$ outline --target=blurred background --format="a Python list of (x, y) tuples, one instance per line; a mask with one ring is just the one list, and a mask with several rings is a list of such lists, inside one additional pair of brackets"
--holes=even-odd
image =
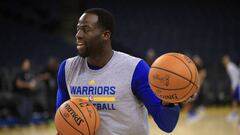
[[(178, 52), (186, 54), (195, 61), (199, 69), (201, 84), (201, 91), (195, 103), (186, 105), (182, 105), (182, 110), (180, 122), (176, 129), (172, 134), (182, 135), (209, 134), (213, 135), (226, 134), (233, 135), (238, 134), (238, 118), (237, 107), (233, 102), (232, 93), (237, 85), (232, 82), (239, 82), (240, 42), (240, 15), (239, 17), (240, 9), (237, 3), (233, 1), (219, 0), (206, 1), (198, 0), (162, 0), (154, 1), (148, 0), (134, 1), (124, 0), (118, 1), (104, 0), (1, 0), (0, 5), (0, 134), (47, 134), (55, 134), (54, 125), (52, 121), (55, 113), (55, 97), (57, 88), (56, 79), (59, 64), (65, 59), (76, 55), (75, 44), (76, 25), (80, 16), (86, 9), (94, 7), (100, 7), (108, 10), (113, 13), (116, 23), (115, 32), (113, 36), (113, 48), (145, 59), (150, 65), (156, 57), (168, 52)], [(167, 134), (160, 131), (154, 124), (150, 117), (151, 134)], [(228, 69), (228, 64), (234, 65), (234, 73)], [(29, 112), (33, 114), (31, 118), (27, 117)], [(235, 74), (238, 78), (232, 79)], [(23, 91), (28, 88), (30, 92)]]

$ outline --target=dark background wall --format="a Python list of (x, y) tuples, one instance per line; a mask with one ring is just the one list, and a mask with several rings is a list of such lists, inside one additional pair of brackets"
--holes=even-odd
[(131, 1), (123, 0), (119, 1), (105, 0), (40, 0), (36, 1), (32, 0), (2, 0), (0, 3), (0, 67), (12, 69), (16, 68), (19, 64), (21, 59), (28, 57), (33, 61), (36, 70), (46, 64), (47, 58), (51, 56), (55, 56), (61, 61), (76, 54), (74, 46), (77, 20), (83, 12), (85, 10), (92, 7), (102, 7), (107, 9), (114, 14), (116, 21), (116, 31), (113, 44), (114, 49), (123, 51), (139, 57), (145, 58), (147, 48), (153, 48), (156, 52), (157, 56), (170, 51), (185, 53), (190, 56), (196, 54), (200, 55), (208, 70), (208, 74), (205, 93), (206, 100), (209, 104), (228, 103), (230, 99), (229, 80), (221, 63), (221, 58), (223, 54), (229, 54), (237, 64), (240, 58), (240, 47), (239, 42), (240, 28), (239, 30), (240, 18), (239, 16), (240, 10), (235, 2), (224, 1), (220, 0), (216, 1), (203, 1), (197, 0), (189, 1), (183, 0), (179, 1), (167, 0), (151, 1), (147, 0), (137, 1)]
[[(190, 54), (199, 54), (207, 64), (215, 64), (219, 62), (223, 54), (228, 53), (233, 57), (234, 61), (238, 62), (240, 57), (238, 52), (240, 51), (239, 38), (240, 30), (238, 24), (240, 23), (239, 14), (239, 9), (236, 3), (224, 1), (209, 1), (205, 2), (196, 0), (192, 1), (146, 1), (130, 2), (125, 0), (121, 1), (97, 0), (73, 0), (65, 1), (49, 0), (41, 1), (19, 0), (3, 0), (0, 5), (1, 30), (0, 34), (1, 48), (1, 58), (5, 56), (14, 57), (10, 60), (15, 60), (15, 55), (25, 55), (38, 57), (33, 55), (40, 55), (44, 56), (48, 55), (69, 56), (74, 52), (61, 52), (67, 48), (71, 48), (75, 41), (74, 37), (76, 24), (79, 17), (84, 10), (93, 7), (102, 7), (111, 11), (114, 15), (116, 19), (116, 27), (115, 40), (118, 45), (134, 51), (137, 55), (144, 57), (147, 49), (151, 47), (155, 49), (158, 55), (171, 51), (183, 52)], [(5, 63), (10, 63), (5, 59), (0, 60)]]

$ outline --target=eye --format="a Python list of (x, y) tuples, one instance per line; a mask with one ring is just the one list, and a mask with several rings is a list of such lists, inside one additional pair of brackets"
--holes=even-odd
[(77, 29), (77, 32), (81, 30), (82, 31), (85, 33), (89, 32), (90, 30), (91, 32), (91, 28), (90, 28), (86, 26), (77, 26), (76, 31)]
[(90, 31), (90, 28), (86, 27), (85, 28), (84, 26), (83, 31), (86, 33)]
[(79, 31), (80, 29), (81, 28), (77, 25), (76, 31)]

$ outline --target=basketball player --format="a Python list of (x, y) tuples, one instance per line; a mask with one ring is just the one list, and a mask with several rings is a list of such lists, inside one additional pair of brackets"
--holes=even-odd
[(194, 102), (190, 103), (185, 105), (186, 108), (188, 108), (187, 118), (186, 120), (187, 124), (192, 124), (198, 121), (203, 117), (204, 111), (205, 110), (203, 104), (203, 92), (204, 88), (202, 86), (207, 75), (207, 71), (200, 56), (198, 55), (193, 55), (192, 59), (197, 67), (199, 75), (198, 74), (199, 85), (200, 87), (199, 92)]
[(77, 97), (88, 98), (95, 106), (98, 110), (101, 120), (100, 127), (97, 134), (100, 135), (148, 135), (148, 112), (151, 114), (159, 128), (166, 132), (171, 132), (175, 127), (179, 117), (179, 111), (180, 109), (178, 105), (170, 104), (163, 102), (158, 98), (154, 94), (150, 88), (148, 81), (149, 66), (146, 62), (139, 58), (134, 57), (124, 53), (112, 50), (111, 41), (113, 32), (114, 22), (112, 15), (107, 10), (95, 8), (84, 12), (80, 18), (77, 25), (76, 42), (79, 55), (68, 59), (62, 62), (59, 69), (58, 78), (57, 108), (65, 101), (72, 97)]
[(222, 58), (222, 62), (225, 67), (230, 79), (231, 84), (232, 96), (232, 111), (228, 114), (227, 119), (230, 122), (237, 121), (239, 118), (239, 114), (238, 116), (237, 110), (238, 102), (240, 102), (240, 89), (239, 82), (240, 78), (239, 80), (240, 75), (239, 70), (236, 64), (232, 62), (230, 56), (228, 55), (224, 55)]

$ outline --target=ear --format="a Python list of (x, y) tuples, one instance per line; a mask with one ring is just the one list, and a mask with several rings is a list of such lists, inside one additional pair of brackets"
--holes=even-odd
[(104, 40), (109, 40), (111, 37), (111, 32), (107, 30), (108, 31), (103, 32), (103, 34), (102, 35)]

